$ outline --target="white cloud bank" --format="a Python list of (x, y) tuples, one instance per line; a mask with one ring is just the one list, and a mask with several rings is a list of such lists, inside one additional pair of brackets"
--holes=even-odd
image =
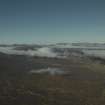
[(46, 47), (40, 48), (39, 48), (36, 50), (30, 50), (26, 51), (18, 50), (14, 50), (13, 47), (0, 47), (0, 52), (7, 54), (11, 54), (24, 55), (35, 56), (48, 57), (57, 57), (57, 53), (54, 53), (51, 48)]
[[(0, 52), (7, 54), (11, 54), (22, 55), (34, 56), (45, 57), (52, 57), (63, 58), (68, 56), (66, 52), (66, 55), (61, 55), (60, 57), (59, 52), (54, 52), (53, 49), (54, 47), (45, 47), (39, 48), (36, 50), (26, 50), (28, 51), (20, 50), (14, 50), (14, 47), (0, 47)], [(83, 49), (82, 51), (86, 54), (84, 55), (96, 56), (105, 58), (105, 50), (97, 50), (99, 49), (95, 50), (94, 51), (94, 47), (93, 50)], [(56, 47), (57, 49), (58, 47), (59, 46)]]

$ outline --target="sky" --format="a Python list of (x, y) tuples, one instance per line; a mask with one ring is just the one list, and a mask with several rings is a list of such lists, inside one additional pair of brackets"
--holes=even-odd
[(14, 43), (54, 43), (75, 42), (105, 42), (105, 0), (0, 0), (0, 43), (6, 44), (9, 43), (9, 44)]

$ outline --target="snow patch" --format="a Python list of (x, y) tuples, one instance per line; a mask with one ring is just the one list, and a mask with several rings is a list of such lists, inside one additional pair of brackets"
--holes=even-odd
[(30, 73), (34, 74), (32, 73), (40, 74), (47, 73), (51, 75), (59, 75), (66, 74), (68, 72), (63, 70), (62, 70), (58, 68), (53, 68), (47, 67), (49, 68), (36, 70), (31, 70)]

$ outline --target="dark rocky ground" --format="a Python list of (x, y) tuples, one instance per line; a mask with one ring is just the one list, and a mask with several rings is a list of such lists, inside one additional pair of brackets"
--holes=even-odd
[[(33, 57), (21, 55), (8, 55), (1, 53), (0, 54), (0, 105), (105, 105), (105, 76), (104, 72), (105, 68), (104, 64), (105, 63), (101, 64), (94, 63), (95, 59), (89, 60), (91, 61), (86, 62), (86, 60), (80, 61), (80, 59), (69, 59), (48, 58), (44, 57)], [(38, 74), (29, 74), (29, 71), (33, 69), (36, 70), (43, 68), (48, 68), (46, 67), (59, 68), (60, 68), (66, 71), (71, 71), (67, 74), (61, 75)]]

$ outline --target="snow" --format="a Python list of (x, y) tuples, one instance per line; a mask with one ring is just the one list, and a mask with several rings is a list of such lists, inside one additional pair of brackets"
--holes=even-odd
[(68, 71), (64, 71), (58, 68), (53, 68), (47, 67), (49, 68), (36, 70), (31, 70), (30, 73), (34, 73), (38, 74), (47, 73), (51, 75), (57, 75), (55, 74), (61, 75), (66, 73)]

